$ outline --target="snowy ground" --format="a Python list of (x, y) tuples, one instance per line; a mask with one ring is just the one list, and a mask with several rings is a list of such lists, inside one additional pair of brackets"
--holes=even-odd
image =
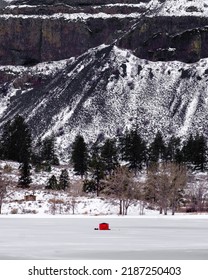
[[(117, 215), (119, 212), (119, 202), (114, 199), (101, 197), (97, 197), (96, 194), (89, 194), (83, 193), (82, 189), (83, 181), (80, 177), (75, 175), (72, 168), (68, 165), (53, 166), (51, 172), (46, 172), (42, 171), (37, 174), (32, 168), (32, 181), (30, 189), (21, 189), (16, 187), (18, 183), (19, 173), (19, 163), (10, 161), (0, 161), (0, 172), (2, 172), (5, 179), (9, 180), (8, 187), (8, 194), (3, 201), (2, 210), (2, 214), (7, 216), (11, 215), (13, 216), (25, 214), (33, 214), (33, 216), (46, 217), (49, 215), (60, 215), (58, 214), (67, 215), (86, 215), (90, 216), (111, 215)], [(62, 170), (66, 168), (70, 179), (70, 188), (66, 191), (50, 191), (45, 189), (48, 179), (53, 175), (55, 175), (58, 181)], [(134, 216), (139, 214), (141, 210), (140, 207), (141, 207), (140, 203), (135, 201), (128, 209), (128, 215)], [(36, 195), (36, 201), (26, 201), (24, 197), (28, 195)], [(144, 212), (145, 215), (149, 215), (159, 213), (156, 211), (146, 209)], [(9, 166), (12, 171), (6, 172), (5, 170), (5, 166)]]
[[(61, 259), (124, 259), (208, 259), (208, 215), (175, 214), (177, 216), (160, 216), (157, 211), (145, 209), (143, 216), (139, 216), (139, 203), (131, 206), (128, 213), (129, 217), (121, 217), (117, 216), (119, 208), (115, 200), (93, 197), (81, 196), (65, 192), (48, 192), (44, 187), (49, 177), (53, 174), (59, 177), (61, 170), (67, 166), (53, 167), (51, 173), (44, 172), (38, 173), (32, 172), (32, 176), (34, 187), (29, 190), (24, 190), (16, 189), (15, 186), (18, 180), (18, 163), (0, 161), (0, 169), (4, 172), (6, 164), (13, 168), (10, 173), (4, 173), (5, 176), (11, 178), (11, 186), (14, 185), (15, 192), (5, 199), (2, 211), (4, 215), (0, 215), (0, 259)], [(74, 185), (74, 189), (79, 188), (79, 179), (68, 166), (70, 180)], [(102, 222), (109, 222), (111, 231), (99, 231), (93, 230)], [(25, 201), (24, 196), (33, 193), (36, 195), (36, 201)], [(55, 212), (53, 212), (54, 204), (50, 201), (55, 199), (61, 202), (55, 205)], [(72, 215), (73, 211), (73, 204), (75, 215)]]
[[(182, 217), (165, 217), (159, 218), (155, 217), (143, 218), (108, 218), (104, 217), (100, 218), (64, 218), (52, 219), (48, 218), (38, 219), (29, 219), (1, 218), (0, 245), (0, 259), (51, 259), (73, 259), (75, 260), (84, 259), (171, 259), (180, 260), (185, 259), (204, 260), (208, 260), (208, 216), (202, 216), (197, 218), (193, 217), (186, 218)], [(98, 231), (93, 229), (101, 222), (109, 222), (111, 231)]]
[[(83, 180), (74, 174), (73, 169), (70, 165), (53, 166), (51, 172), (35, 172), (34, 167), (32, 170), (32, 181), (30, 189), (21, 189), (17, 187), (19, 175), (19, 163), (11, 161), (0, 161), (0, 171), (4, 179), (8, 180), (8, 192), (6, 197), (4, 198), (2, 208), (2, 215), (8, 217), (18, 217), (31, 215), (38, 218), (61, 215), (65, 216), (69, 215), (74, 216), (78, 216), (82, 215), (87, 216), (100, 216), (104, 215), (117, 217), (119, 213), (119, 200), (103, 196), (97, 197), (96, 194), (89, 194), (83, 193)], [(69, 175), (70, 187), (67, 191), (53, 191), (45, 189), (49, 178), (54, 174), (59, 181), (59, 177), (63, 169), (67, 169)], [(139, 215), (150, 216), (159, 216), (159, 210), (151, 204), (150, 208), (148, 204), (141, 201), (133, 201), (128, 210), (128, 216), (134, 217)], [(199, 189), (203, 187), (204, 196), (208, 192), (207, 181), (207, 172), (203, 173), (199, 172), (193, 175), (195, 179), (195, 183), (189, 185), (189, 195), (197, 196)], [(36, 199), (35, 201), (27, 201), (25, 197), (28, 195), (35, 195)], [(146, 173), (144, 172), (140, 174), (139, 180), (144, 182), (145, 180)], [(188, 214), (182, 213), (177, 215), (187, 216)], [(5, 170), (6, 166), (7, 167), (11, 168), (11, 171)], [(169, 211), (168, 215), (171, 215), (171, 211)]]

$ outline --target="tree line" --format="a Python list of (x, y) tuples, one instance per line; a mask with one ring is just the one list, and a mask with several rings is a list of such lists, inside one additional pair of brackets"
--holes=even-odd
[(190, 135), (188, 139), (183, 144), (179, 138), (172, 136), (166, 144), (161, 133), (162, 132), (157, 132), (153, 141), (148, 145), (142, 137), (141, 137), (137, 128), (128, 130), (122, 135), (117, 138), (108, 139), (103, 143), (94, 143), (89, 149), (82, 135), (78, 135), (72, 145), (72, 157), (71, 157), (75, 172), (83, 177), (88, 171), (94, 176), (96, 181), (105, 174), (111, 174), (116, 167), (122, 162), (132, 171), (137, 175), (137, 172), (147, 168), (153, 164), (164, 162), (166, 163), (171, 162), (181, 165), (185, 165), (189, 168), (193, 170), (203, 171), (207, 169), (207, 164), (208, 160), (207, 153), (207, 143), (206, 138), (202, 135), (196, 134), (196, 136)]
[[(167, 212), (167, 207), (171, 206), (174, 213), (176, 205), (182, 195), (182, 186), (186, 183), (185, 169), (189, 169), (203, 171), (207, 169), (207, 142), (205, 136), (198, 134), (189, 136), (187, 140), (183, 142), (178, 138), (173, 136), (167, 141), (164, 140), (162, 133), (158, 131), (151, 143), (147, 143), (141, 136), (137, 127), (133, 127), (122, 134), (113, 138), (110, 138), (88, 145), (82, 135), (77, 135), (68, 154), (75, 173), (83, 178), (83, 190), (86, 192), (96, 192), (98, 196), (101, 191), (115, 196), (115, 178), (120, 172), (125, 175), (120, 176), (123, 180), (123, 188), (116, 193), (120, 193), (127, 194), (122, 196), (134, 199), (140, 194), (146, 201), (157, 202), (161, 209)], [(23, 117), (18, 115), (11, 121), (9, 121), (4, 125), (0, 141), (0, 158), (3, 160), (11, 160), (20, 162), (20, 175), (18, 185), (27, 189), (31, 182), (31, 166), (34, 166), (36, 172), (42, 171), (50, 171), (52, 165), (58, 165), (59, 163), (55, 148), (55, 138), (53, 135), (42, 140), (40, 139), (34, 144), (31, 132)], [(49, 180), (46, 188), (50, 189), (65, 190), (69, 185), (69, 178), (67, 170), (63, 170), (59, 180), (53, 175)], [(135, 178), (142, 170), (146, 170), (148, 175), (146, 184), (147, 188), (143, 185), (139, 189), (134, 185)], [(120, 211), (123, 211), (130, 202), (120, 199)], [(114, 185), (114, 188), (109, 187), (109, 184)], [(129, 183), (130, 189), (126, 187)], [(121, 188), (122, 183), (118, 183)], [(180, 174), (179, 178), (176, 174)]]
[(55, 151), (55, 137), (53, 136), (45, 138), (42, 142), (40, 138), (35, 145), (32, 136), (29, 126), (26, 123), (23, 117), (18, 114), (14, 119), (9, 121), (4, 125), (2, 133), (0, 140), (0, 160), (9, 160), (16, 161), (20, 163), (19, 169), (20, 171), (20, 175), (18, 183), (18, 187), (28, 188), (31, 182), (31, 172), (32, 164), (35, 168), (37, 172), (41, 170), (46, 171), (51, 171), (51, 165), (58, 165), (59, 161)]
[[(90, 172), (97, 183), (99, 183), (99, 178), (111, 173), (119, 163), (123, 161), (127, 165), (130, 170), (136, 173), (144, 168), (146, 168), (153, 163), (164, 162), (174, 162), (180, 164), (184, 164), (189, 168), (196, 170), (204, 171), (207, 167), (208, 158), (207, 155), (207, 140), (202, 134), (190, 135), (188, 139), (182, 144), (180, 138), (173, 136), (166, 143), (161, 132), (157, 132), (153, 141), (149, 144), (142, 138), (137, 127), (127, 130), (124, 134), (110, 139), (106, 139), (104, 143), (96, 142), (89, 147), (85, 141), (83, 135), (77, 135), (72, 145), (71, 151), (69, 155), (75, 171), (78, 175), (85, 176), (87, 172)], [(55, 149), (55, 136), (46, 137), (43, 141), (39, 139), (34, 145), (31, 132), (23, 117), (18, 115), (11, 121), (9, 121), (4, 125), (0, 141), (0, 158), (3, 160), (12, 160), (22, 163), (22, 172), (26, 174), (30, 164), (34, 165), (37, 171), (42, 170), (47, 171), (51, 171), (51, 165), (58, 165), (59, 161)]]

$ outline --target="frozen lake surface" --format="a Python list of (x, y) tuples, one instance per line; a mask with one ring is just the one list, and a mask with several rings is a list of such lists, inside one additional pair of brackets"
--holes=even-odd
[[(190, 218), (163, 217), (159, 218), (154, 217), (140, 218), (95, 218), (86, 217), (82, 218), (0, 218), (0, 258), (5, 260), (14, 259), (64, 259), (84, 260), (91, 259), (124, 259), (170, 259), (181, 260), (183, 259), (208, 260), (208, 219)], [(97, 231), (93, 229), (103, 222), (109, 222), (111, 231)]]

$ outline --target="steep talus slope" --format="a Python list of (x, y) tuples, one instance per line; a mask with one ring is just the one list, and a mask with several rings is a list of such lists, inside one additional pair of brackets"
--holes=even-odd
[[(34, 136), (49, 136), (52, 132), (56, 135), (60, 152), (68, 147), (77, 133), (82, 133), (88, 142), (102, 136), (113, 136), (123, 131), (127, 127), (137, 124), (143, 136), (151, 140), (158, 128), (166, 135), (186, 136), (189, 132), (203, 131), (207, 136), (208, 114), (207, 108), (208, 96), (208, 90), (206, 85), (208, 78), (208, 60), (202, 60), (196, 64), (190, 65), (179, 62), (150, 62), (138, 58), (130, 52), (110, 46), (103, 46), (90, 50), (78, 58), (67, 61), (60, 67), (48, 74), (39, 85), (35, 83), (29, 84), (22, 92), (21, 83), (6, 84), (8, 88), (4, 90), (4, 96), (1, 100), (1, 104), (6, 104), (4, 111), (2, 109), (0, 123), (3, 123), (17, 113), (23, 114), (33, 129)], [(22, 78), (27, 74), (22, 70)], [(16, 80), (21, 80), (19, 74)]]

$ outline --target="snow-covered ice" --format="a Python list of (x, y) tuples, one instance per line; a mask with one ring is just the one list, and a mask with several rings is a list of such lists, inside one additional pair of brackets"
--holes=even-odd
[[(180, 260), (185, 259), (204, 260), (208, 259), (208, 216), (197, 216), (181, 217), (159, 217), (121, 218), (96, 217), (92, 218), (41, 218), (34, 219), (26, 218), (22, 219), (14, 218), (0, 218), (1, 227), (0, 236), (0, 259), (73, 259), (75, 260), (84, 259), (171, 259)], [(102, 222), (109, 222), (111, 230), (107, 231), (93, 230)]]

